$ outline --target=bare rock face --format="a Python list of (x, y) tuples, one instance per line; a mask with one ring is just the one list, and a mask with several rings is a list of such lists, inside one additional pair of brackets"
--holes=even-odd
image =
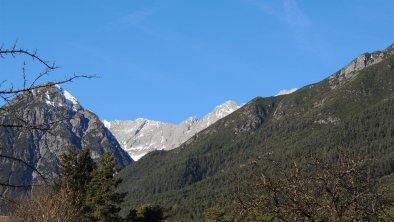
[(116, 120), (111, 122), (103, 121), (104, 123), (117, 139), (123, 148), (123, 149), (127, 151), (134, 160), (138, 160), (149, 152), (156, 150), (170, 150), (177, 147), (199, 132), (203, 130), (214, 123), (218, 120), (226, 116), (241, 107), (233, 101), (228, 101), (216, 107), (213, 111), (202, 118), (190, 117), (178, 125), (175, 124), (156, 121), (140, 118), (133, 121), (128, 121)]
[(361, 70), (372, 65), (376, 64), (380, 62), (389, 55), (394, 54), (394, 45), (389, 46), (389, 47), (382, 51), (378, 51), (371, 53), (365, 53), (361, 55), (355, 59), (349, 64), (340, 70), (329, 77), (329, 84), (331, 88), (331, 89), (335, 89), (337, 87), (342, 85), (346, 80), (350, 80), (354, 78)]
[[(111, 152), (117, 160), (119, 168), (123, 168), (133, 162), (129, 155), (123, 150), (111, 132), (107, 129), (96, 115), (90, 111), (83, 108), (71, 94), (59, 87), (51, 87), (38, 89), (20, 95), (8, 104), (2, 107), (0, 114), (0, 126), (6, 124), (37, 125), (41, 125), (45, 128), (49, 126), (49, 130), (33, 129), (28, 127), (18, 128), (0, 127), (0, 154), (15, 157), (21, 159), (38, 170), (47, 178), (53, 178), (58, 174), (59, 158), (69, 147), (81, 150), (85, 148), (90, 148), (92, 158), (97, 159), (105, 152)], [(0, 182), (4, 182), (16, 185), (27, 185), (25, 188), (12, 189), (8, 188), (0, 187), (0, 194), (7, 195), (7, 193), (17, 192), (30, 189), (29, 185), (36, 183), (41, 179), (35, 171), (17, 161), (12, 161), (6, 158), (0, 158)]]

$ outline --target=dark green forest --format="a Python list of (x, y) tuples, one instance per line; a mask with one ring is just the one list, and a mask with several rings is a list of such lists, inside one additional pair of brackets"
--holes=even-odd
[(122, 209), (134, 208), (143, 203), (157, 204), (164, 207), (171, 221), (202, 221), (205, 210), (218, 204), (228, 213), (232, 213), (233, 201), (232, 197), (240, 181), (252, 180), (255, 173), (250, 166), (254, 161), (267, 166), (268, 170), (274, 173), (278, 168), (268, 166), (265, 157), (268, 155), (286, 169), (291, 165), (290, 160), (304, 161), (306, 156), (326, 154), (325, 158), (336, 160), (341, 152), (372, 159), (368, 163), (368, 171), (373, 178), (381, 178), (384, 183), (392, 183), (394, 167), (394, 55), (389, 55), (381, 62), (363, 69), (353, 78), (334, 88), (330, 87), (330, 79), (328, 78), (318, 83), (306, 86), (289, 95), (265, 98), (255, 98), (238, 110), (195, 136), (178, 148), (170, 151), (154, 151), (120, 172), (124, 182), (119, 186), (121, 192), (128, 192)]

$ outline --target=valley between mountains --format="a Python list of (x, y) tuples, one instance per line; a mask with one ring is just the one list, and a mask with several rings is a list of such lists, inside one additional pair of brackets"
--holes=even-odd
[[(67, 147), (80, 151), (90, 148), (90, 156), (96, 161), (108, 151), (116, 159), (119, 172), (116, 176), (123, 179), (117, 190), (126, 195), (121, 205), (121, 215), (126, 216), (130, 209), (135, 209), (144, 204), (161, 205), (168, 221), (203, 221), (208, 208), (218, 207), (227, 220), (234, 219), (235, 194), (240, 190), (247, 193), (254, 190), (242, 186), (253, 179), (259, 171), (253, 167), (259, 165), (274, 175), (278, 175), (285, 169), (290, 169), (293, 162), (305, 163), (308, 156), (326, 157), (331, 160), (338, 160), (342, 153), (368, 158), (368, 178), (374, 178), (384, 185), (392, 188), (394, 184), (394, 44), (383, 50), (360, 55), (344, 67), (320, 81), (289, 92), (266, 98), (257, 97), (242, 105), (230, 100), (214, 108), (212, 112), (200, 118), (191, 117), (178, 124), (167, 123), (141, 118), (134, 120), (101, 120), (96, 114), (86, 109), (68, 92), (59, 86), (52, 86), (21, 93), (18, 97), (3, 106), (0, 112), (0, 124), (22, 124), (20, 117), (36, 125), (52, 124), (49, 132), (35, 129), (0, 127), (0, 154), (17, 157), (26, 161), (49, 179), (58, 177), (61, 158)], [(27, 185), (18, 187), (0, 187), (0, 195), (12, 198), (22, 193), (31, 192), (31, 185), (41, 180), (37, 172), (25, 165), (5, 159), (0, 159), (0, 182)], [(2, 210), (7, 208), (7, 201), (1, 201)], [(275, 165), (267, 163), (267, 155)], [(392, 195), (394, 191), (386, 191), (387, 196)], [(10, 116), (11, 111), (17, 115)]]

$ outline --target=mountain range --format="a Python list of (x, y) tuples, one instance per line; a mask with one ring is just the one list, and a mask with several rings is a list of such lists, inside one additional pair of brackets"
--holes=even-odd
[[(105, 152), (111, 152), (118, 161), (118, 167), (122, 169), (118, 175), (124, 179), (118, 190), (127, 193), (122, 209), (124, 214), (144, 203), (157, 204), (165, 207), (166, 213), (175, 221), (202, 221), (203, 211), (210, 207), (219, 205), (227, 212), (231, 211), (231, 198), (242, 182), (250, 179), (256, 173), (250, 166), (257, 162), (265, 164), (264, 157), (268, 155), (273, 161), (285, 167), (290, 159), (302, 160), (306, 155), (327, 153), (331, 159), (340, 155), (339, 150), (366, 156), (374, 160), (369, 163), (371, 177), (394, 180), (394, 44), (384, 50), (362, 54), (345, 66), (321, 81), (298, 89), (283, 91), (272, 97), (258, 97), (241, 106), (232, 101), (227, 101), (202, 118), (191, 117), (177, 125), (140, 118), (133, 121), (102, 121), (92, 112), (84, 108), (70, 93), (58, 86), (40, 88), (25, 92), (0, 108), (0, 155), (18, 158), (32, 166), (48, 178), (57, 177), (60, 156), (69, 148), (80, 150), (90, 148), (92, 157), (96, 160)], [(34, 170), (19, 162), (4, 158), (0, 158), (0, 182), (22, 186), (8, 187), (0, 186), (0, 195), (4, 197), (31, 190), (31, 184), (40, 183), (42, 178)], [(50, 129), (41, 129), (28, 126), (48, 126)], [(267, 169), (274, 172), (279, 169), (266, 165)], [(129, 154), (138, 161), (134, 162)], [(6, 127), (11, 125), (24, 127)]]
[(112, 132), (124, 150), (126, 150), (133, 159), (134, 160), (138, 160), (143, 156), (152, 151), (157, 150), (169, 150), (174, 149), (199, 132), (210, 126), (218, 120), (232, 113), (240, 107), (236, 102), (230, 100), (214, 108), (214, 110), (200, 119), (196, 117), (190, 117), (178, 125), (170, 123), (168, 123), (141, 118), (139, 118), (133, 121), (127, 121), (117, 120), (109, 122), (105, 120), (103, 122), (108, 129)]
[(140, 160), (122, 170), (119, 176), (125, 178), (119, 189), (128, 194), (122, 209), (132, 209), (143, 203), (158, 204), (166, 208), (173, 221), (203, 221), (203, 211), (213, 206), (219, 206), (227, 212), (232, 212), (232, 198), (243, 182), (257, 176), (252, 166), (256, 162), (274, 172), (280, 169), (264, 161), (264, 157), (268, 155), (271, 160), (283, 167), (289, 166), (289, 160), (303, 160), (304, 156), (325, 154), (330, 158), (336, 159), (341, 152), (348, 152), (354, 155), (361, 155), (371, 159), (369, 163), (370, 175), (383, 181), (394, 181), (394, 44), (385, 50), (362, 54), (347, 65), (320, 82), (305, 86), (290, 94), (264, 98), (258, 97), (247, 103), (237, 110), (198, 133), (177, 148), (167, 151), (153, 151)]

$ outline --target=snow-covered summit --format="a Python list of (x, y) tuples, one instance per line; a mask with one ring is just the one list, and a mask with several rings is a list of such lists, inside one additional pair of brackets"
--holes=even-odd
[(79, 105), (79, 104), (76, 98), (69, 93), (68, 91), (64, 90), (63, 89), (63, 94), (68, 102), (73, 105)]
[(102, 120), (103, 123), (105, 127), (109, 129), (111, 127), (111, 123), (110, 122), (106, 120)]
[(74, 111), (76, 111), (81, 108), (81, 106), (78, 101), (71, 93), (66, 90), (63, 89), (60, 85), (56, 84), (55, 87), (58, 89), (59, 93), (63, 95), (66, 103), (70, 106), (71, 106)]
[(63, 89), (63, 88), (56, 84), (52, 87), (44, 88), (39, 88), (32, 91), (33, 95), (38, 96), (43, 96), (43, 100), (44, 100), (46, 104), (55, 107), (69, 107), (75, 112), (82, 109), (82, 107), (79, 103), (77, 99), (69, 92)]

